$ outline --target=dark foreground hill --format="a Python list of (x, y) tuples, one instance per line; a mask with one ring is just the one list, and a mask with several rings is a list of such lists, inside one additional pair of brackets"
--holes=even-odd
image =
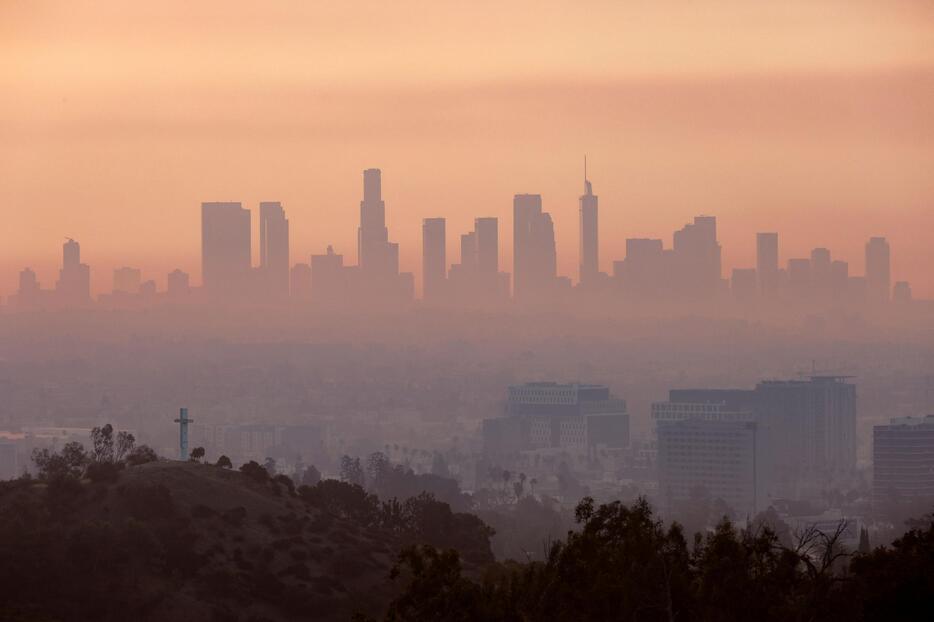
[(399, 535), (367, 523), (345, 512), (343, 516), (314, 504), (314, 495), (296, 495), (285, 482), (198, 463), (159, 461), (123, 469), (113, 482), (96, 482), (67, 478), (51, 481), (17, 480), (0, 484), (0, 620), (195, 620), (212, 621), (347, 620), (356, 612), (379, 614), (393, 596), (389, 573), (401, 542)]

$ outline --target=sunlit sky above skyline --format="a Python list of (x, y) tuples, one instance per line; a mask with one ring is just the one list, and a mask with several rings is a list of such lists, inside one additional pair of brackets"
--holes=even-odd
[(477, 216), (499, 216), (503, 267), (511, 271), (511, 200), (517, 192), (539, 192), (556, 223), (560, 273), (577, 278), (577, 206), (584, 153), (601, 207), (601, 268), (609, 272), (629, 237), (661, 237), (669, 246), (672, 232), (701, 212), (718, 216), (726, 278), (731, 268), (754, 265), (754, 232), (775, 229), (782, 235), (782, 262), (824, 245), (862, 274), (864, 241), (871, 235), (887, 236), (893, 248), (893, 280), (911, 280), (916, 295), (934, 297), (934, 126), (934, 4), (927, 2), (712, 2), (662, 6), (649, 2), (180, 2), (38, 2), (5, 0), (0, 3), (0, 192), (6, 222), (0, 233), (0, 294), (13, 291), (20, 268), (33, 265), (45, 287), (53, 284), (65, 235), (80, 240), (95, 291), (109, 290), (113, 266), (136, 265), (163, 287), (167, 271), (179, 266), (200, 281), (200, 201), (234, 199), (255, 210), (260, 200), (282, 200), (291, 222), (293, 263), (330, 244), (355, 262), (355, 236), (364, 167), (382, 167), (391, 239), (401, 243), (403, 268), (419, 272), (421, 218), (447, 216), (449, 261), (456, 261), (457, 238)]

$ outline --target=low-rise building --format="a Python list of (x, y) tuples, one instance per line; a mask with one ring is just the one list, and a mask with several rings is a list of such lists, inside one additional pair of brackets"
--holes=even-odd
[(606, 386), (586, 384), (561, 384), (553, 382), (537, 382), (509, 387), (504, 416), (483, 420), (483, 436), (485, 453), (489, 456), (508, 456), (523, 451), (556, 448), (579, 453), (585, 453), (599, 448), (618, 449), (627, 447), (629, 443), (629, 421), (625, 401), (614, 397)]

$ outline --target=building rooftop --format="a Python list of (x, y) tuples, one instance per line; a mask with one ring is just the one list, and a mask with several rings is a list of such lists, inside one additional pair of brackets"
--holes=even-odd
[[(934, 415), (928, 415), (921, 417), (914, 417), (910, 416), (891, 418), (889, 426), (934, 426)], [(879, 427), (886, 427), (884, 426), (876, 426)]]

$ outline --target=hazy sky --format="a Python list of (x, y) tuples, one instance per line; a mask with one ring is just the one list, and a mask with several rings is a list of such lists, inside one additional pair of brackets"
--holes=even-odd
[(32, 264), (44, 285), (53, 285), (65, 235), (79, 239), (96, 291), (109, 289), (114, 265), (136, 265), (163, 287), (167, 271), (180, 266), (200, 281), (200, 201), (238, 200), (255, 210), (259, 200), (281, 200), (291, 221), (293, 263), (332, 244), (353, 263), (363, 168), (382, 167), (391, 238), (401, 243), (403, 268), (419, 271), (421, 218), (447, 216), (449, 259), (456, 262), (457, 236), (470, 228), (474, 216), (499, 216), (503, 266), (511, 269), (511, 199), (516, 192), (538, 192), (556, 222), (560, 273), (577, 277), (577, 206), (585, 152), (600, 205), (602, 269), (609, 271), (628, 237), (662, 237), (669, 246), (672, 231), (700, 213), (718, 216), (725, 270), (753, 265), (756, 230), (779, 230), (783, 262), (823, 245), (850, 262), (852, 275), (863, 273), (863, 244), (870, 235), (885, 235), (893, 247), (893, 279), (910, 279), (916, 294), (934, 298), (934, 4), (930, 2), (555, 2), (187, 2), (171, 0), (154, 3), (0, 0), (0, 293), (11, 292), (19, 269)]

